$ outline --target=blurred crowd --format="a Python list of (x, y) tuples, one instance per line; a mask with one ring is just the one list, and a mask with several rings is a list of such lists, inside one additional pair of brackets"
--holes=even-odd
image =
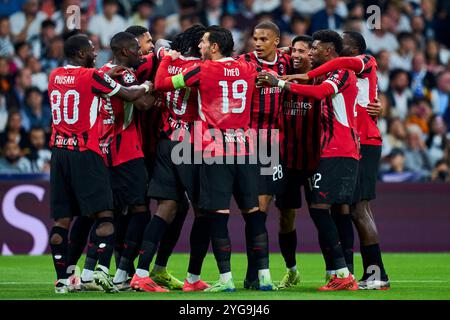
[[(1, 0), (0, 12), (0, 173), (25, 173), (48, 172), (50, 155), (47, 142), (50, 130), (51, 114), (46, 90), (49, 72), (65, 63), (63, 51), (64, 35), (68, 27), (67, 20), (89, 35), (98, 52), (96, 66), (102, 66), (110, 59), (109, 40), (116, 33), (124, 30), (131, 25), (141, 25), (149, 28), (154, 41), (161, 38), (170, 39), (194, 23), (223, 25), (233, 33), (236, 54), (253, 50), (252, 27), (261, 20), (270, 19), (277, 23), (282, 33), (280, 46), (289, 46), (294, 35), (309, 34), (321, 29), (360, 31), (366, 39), (368, 50), (378, 60), (379, 95), (385, 109), (378, 123), (383, 135), (382, 161), (380, 165), (380, 180), (388, 182), (415, 181), (450, 181), (450, 107), (450, 50), (450, 1), (446, 0), (217, 0), (155, 0), (151, 1), (125, 0)], [(77, 12), (71, 5), (78, 5), (80, 18), (75, 20)]]

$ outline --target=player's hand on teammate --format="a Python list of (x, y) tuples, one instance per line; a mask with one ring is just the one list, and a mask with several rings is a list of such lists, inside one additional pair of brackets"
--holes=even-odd
[(177, 59), (181, 56), (181, 53), (175, 50), (171, 50), (166, 54), (171, 57), (172, 61), (176, 60)]
[(127, 68), (123, 66), (116, 66), (105, 72), (109, 77), (114, 78), (121, 76), (126, 69), (127, 71)]
[(267, 72), (263, 72), (265, 71), (261, 72), (260, 72), (257, 77), (257, 86), (263, 86), (261, 85), (272, 86), (277, 86), (278, 84), (279, 79), (272, 74)]
[(310, 78), (309, 77), (306, 73), (302, 74), (285, 75), (280, 78), (285, 81), (294, 81), (305, 82), (309, 81)]
[(383, 111), (383, 107), (379, 99), (377, 98), (375, 98), (375, 102), (369, 103), (366, 109), (368, 114), (373, 117), (378, 117), (382, 115)]
[(152, 82), (148, 80), (147, 80), (142, 84), (145, 85), (149, 86), (149, 90), (148, 91), (149, 93), (153, 91), (154, 91), (154, 86), (153, 82)]

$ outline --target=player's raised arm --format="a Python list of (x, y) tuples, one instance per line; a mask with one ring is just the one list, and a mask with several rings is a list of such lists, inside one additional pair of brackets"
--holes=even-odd
[(200, 65), (196, 65), (191, 67), (187, 69), (181, 73), (174, 76), (169, 76), (168, 68), (171, 62), (179, 57), (181, 54), (173, 50), (167, 55), (163, 58), (161, 62), (155, 77), (155, 89), (159, 91), (171, 91), (179, 89), (186, 87), (198, 86), (200, 81), (199, 79), (200, 73)]
[(364, 69), (365, 65), (363, 60), (359, 57), (339, 57), (325, 63), (318, 67), (312, 70), (307, 73), (309, 79), (317, 77), (339, 69), (348, 69), (353, 71), (357, 74), (361, 73)]

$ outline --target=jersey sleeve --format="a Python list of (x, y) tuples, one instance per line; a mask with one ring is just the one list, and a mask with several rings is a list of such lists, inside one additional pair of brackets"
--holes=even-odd
[(120, 89), (121, 85), (115, 81), (105, 73), (97, 70), (94, 70), (90, 83), (92, 92), (95, 94), (104, 94), (108, 96), (112, 96), (116, 94)]
[(347, 87), (347, 79), (348, 81), (350, 71), (341, 69), (337, 70), (330, 75), (324, 82), (324, 83), (328, 83), (332, 85), (334, 90), (335, 94), (339, 92), (340, 92)]
[(139, 82), (135, 74), (131, 72), (127, 71), (124, 71), (118, 80), (121, 85), (127, 87), (135, 85), (139, 85)]
[(156, 90), (165, 91), (171, 91), (182, 88), (187, 87), (194, 87), (200, 85), (200, 73), (201, 69), (200, 64), (194, 65), (179, 74), (174, 76), (170, 76), (168, 72), (168, 67), (171, 62), (171, 57), (166, 55), (161, 62), (155, 77), (155, 86)]
[(333, 85), (329, 83), (324, 81), (319, 85), (307, 85), (292, 83), (290, 83), (290, 87), (289, 91), (295, 94), (313, 98), (319, 100), (323, 99), (331, 94), (335, 93), (335, 89)]
[(349, 69), (353, 71), (358, 74), (364, 71), (365, 67), (365, 62), (359, 57), (339, 57), (325, 63), (317, 68), (313, 69), (306, 74), (311, 78), (315, 78), (317, 77), (339, 69)]

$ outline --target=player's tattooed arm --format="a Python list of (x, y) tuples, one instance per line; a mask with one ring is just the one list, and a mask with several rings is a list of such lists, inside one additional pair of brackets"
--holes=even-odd
[(307, 73), (303, 73), (305, 74), (299, 74), (285, 75), (281, 77), (282, 80), (289, 81), (293, 81), (306, 82), (310, 80), (310, 78)]
[(257, 85), (259, 86), (263, 85), (268, 86), (275, 87), (278, 85), (279, 79), (272, 74), (271, 74), (267, 72), (263, 71), (264, 72), (260, 72), (257, 77)]
[(139, 110), (147, 110), (153, 107), (155, 103), (156, 100), (153, 94), (147, 93), (135, 101), (134, 100), (133, 105)]
[(120, 90), (118, 91), (116, 95), (123, 100), (128, 101), (134, 101), (145, 95), (147, 93), (152, 91), (153, 89), (153, 84), (149, 81), (145, 81), (143, 84), (139, 85), (134, 85), (129, 87), (121, 86)]
[(312, 70), (307, 73), (309, 78), (315, 78), (333, 71), (340, 69), (349, 69), (353, 71), (357, 74), (361, 73), (364, 69), (365, 65), (363, 61), (360, 57), (340, 57), (333, 59)]

